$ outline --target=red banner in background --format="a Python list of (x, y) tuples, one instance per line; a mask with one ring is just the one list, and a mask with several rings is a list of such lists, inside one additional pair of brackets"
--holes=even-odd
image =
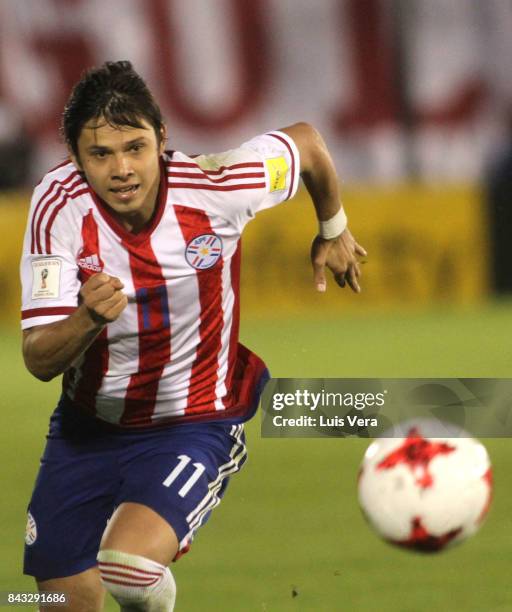
[(130, 59), (155, 92), (169, 125), (172, 147), (193, 152), (232, 147), (256, 133), (303, 120), (311, 122), (323, 133), (345, 177), (350, 180), (393, 181), (413, 173), (419, 178), (442, 180), (478, 179), (491, 153), (500, 145), (512, 96), (508, 76), (497, 64), (511, 65), (512, 45), (507, 34), (512, 28), (512, 8), (499, 0), (476, 1), (408, 0), (215, 0), (109, 0), (24, 0), (0, 4), (0, 114), (0, 137), (6, 126), (20, 120), (38, 148), (37, 175), (65, 153), (58, 140), (59, 118), (71, 87), (83, 69), (110, 59)]

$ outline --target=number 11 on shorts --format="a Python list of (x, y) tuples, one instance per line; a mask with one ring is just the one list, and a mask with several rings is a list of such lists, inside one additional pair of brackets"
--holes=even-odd
[[(180, 489), (177, 494), (181, 497), (184, 498), (205, 470), (205, 466), (198, 462), (192, 464), (195, 469), (193, 473)], [(190, 457), (186, 455), (178, 455), (179, 462), (176, 466), (163, 482), (162, 484), (169, 488), (172, 484), (191, 461)]]

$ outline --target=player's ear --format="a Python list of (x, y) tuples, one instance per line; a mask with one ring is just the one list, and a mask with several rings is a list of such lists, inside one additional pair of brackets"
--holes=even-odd
[(162, 124), (160, 130), (159, 151), (159, 155), (162, 155), (164, 153), (166, 146), (168, 137), (167, 132), (167, 128), (165, 124)]

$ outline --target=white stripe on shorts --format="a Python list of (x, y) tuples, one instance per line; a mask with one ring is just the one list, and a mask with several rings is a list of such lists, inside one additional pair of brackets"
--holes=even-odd
[(204, 513), (204, 509), (209, 510), (212, 497), (217, 493), (221, 486), (224, 479), (227, 475), (237, 471), (241, 460), (247, 453), (245, 445), (242, 443), (241, 438), (243, 431), (243, 425), (237, 425), (232, 427), (231, 434), (236, 441), (230, 452), (230, 461), (220, 466), (217, 478), (209, 484), (208, 492), (195, 509), (190, 512), (186, 519), (190, 527), (193, 527), (197, 521), (198, 516)]
[(221, 488), (225, 478), (231, 474), (237, 472), (240, 468), (240, 464), (247, 454), (247, 450), (241, 439), (243, 432), (243, 424), (233, 426), (229, 434), (235, 438), (235, 442), (230, 452), (230, 460), (226, 463), (220, 466), (217, 478), (208, 485), (208, 492), (195, 508), (190, 512), (186, 519), (190, 529), (180, 543), (180, 549), (191, 541), (194, 532), (198, 529), (206, 515), (210, 511), (220, 503), (220, 499), (217, 495)]

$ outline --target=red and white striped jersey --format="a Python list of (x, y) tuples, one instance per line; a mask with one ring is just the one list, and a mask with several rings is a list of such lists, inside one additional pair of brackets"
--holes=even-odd
[(235, 150), (191, 158), (179, 152), (167, 152), (161, 159), (161, 178), (156, 211), (149, 225), (136, 235), (126, 231), (114, 218), (70, 161), (49, 172), (35, 189), (28, 220), (21, 269), (23, 291), (22, 322), (23, 329), (64, 319), (77, 308), (81, 284), (99, 270), (121, 279), (129, 304), (117, 320), (107, 325), (87, 351), (64, 373), (63, 392), (82, 408), (101, 419), (123, 427), (149, 427), (168, 422), (247, 417), (253, 391), (265, 369), (262, 360), (238, 343), (239, 309), (240, 236), (245, 225), (259, 211), (292, 197), (297, 189), (300, 168), (297, 147), (283, 132), (273, 132), (254, 138)]

